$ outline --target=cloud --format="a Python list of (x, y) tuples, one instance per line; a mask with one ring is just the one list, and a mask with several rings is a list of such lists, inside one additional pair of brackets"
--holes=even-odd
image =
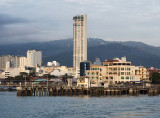
[(13, 0), (0, 0), (0, 6), (8, 6), (15, 1)]
[(28, 20), (21, 18), (13, 17), (9, 15), (5, 14), (0, 14), (0, 26), (3, 26), (13, 24), (20, 23), (24, 23), (28, 22)]
[(0, 40), (5, 39), (12, 41), (16, 40), (21, 42), (23, 38), (28, 40), (26, 41), (44, 41), (57, 39), (68, 38), (72, 37), (73, 33), (72, 22), (72, 16), (79, 14), (87, 14), (87, 27), (88, 37), (92, 37), (101, 38), (108, 40), (116, 41), (127, 41), (125, 40), (140, 41), (156, 45), (160, 45), (157, 41), (160, 37), (160, 23), (159, 25), (160, 17), (160, 0), (38, 0), (38, 2), (34, 0), (0, 0)]

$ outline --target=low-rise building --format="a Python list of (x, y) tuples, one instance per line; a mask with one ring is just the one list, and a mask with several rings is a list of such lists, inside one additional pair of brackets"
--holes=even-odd
[(103, 64), (106, 68), (106, 79), (110, 80), (108, 81), (110, 82), (117, 83), (121, 83), (132, 82), (139, 81), (139, 79), (135, 77), (135, 66), (133, 66), (132, 67), (131, 62), (126, 61), (126, 57), (122, 57), (121, 59), (117, 58), (115, 58), (112, 60), (107, 60), (104, 62), (103, 63)]
[(5, 75), (5, 78), (12, 77), (14, 77), (20, 74), (20, 70), (17, 68), (8, 68), (8, 69), (4, 71)]
[(69, 67), (68, 70), (68, 74), (74, 76), (75, 78), (76, 74), (76, 67)]
[(149, 72), (146, 67), (141, 66), (137, 66), (135, 69), (135, 71), (136, 73), (134, 74), (139, 75), (140, 79), (140, 81), (148, 81), (149, 83)]
[(66, 74), (67, 74), (65, 71), (57, 69), (54, 69), (56, 70), (52, 70), (54, 71), (50, 73), (50, 75), (61, 76), (65, 75)]
[(104, 66), (92, 64), (90, 66), (90, 70), (86, 70), (86, 77), (90, 79), (91, 83), (91, 84), (95, 84), (106, 83), (107, 82), (106, 77), (106, 68)]
[(84, 88), (90, 88), (91, 84), (90, 82), (91, 82), (89, 78), (85, 77), (80, 77), (79, 79), (78, 77), (77, 83), (77, 87)]

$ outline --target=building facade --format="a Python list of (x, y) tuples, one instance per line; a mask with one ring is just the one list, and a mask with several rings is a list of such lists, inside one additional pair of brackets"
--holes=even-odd
[(89, 78), (91, 84), (95, 84), (106, 83), (109, 81), (107, 80), (106, 82), (106, 70), (105, 66), (97, 65), (93, 64), (90, 66), (90, 70), (86, 70), (86, 77)]
[(86, 14), (84, 15), (78, 15), (73, 17), (73, 67), (77, 67), (80, 68), (80, 62), (85, 61), (83, 60), (87, 60), (87, 16)]
[(80, 62), (80, 76), (86, 76), (86, 71), (89, 70), (90, 70), (90, 68), (91, 62), (85, 61), (84, 62)]
[(4, 56), (0, 56), (0, 70), (5, 70), (6, 66), (6, 63), (9, 62), (10, 62), (10, 66), (14, 68), (18, 68), (20, 65), (20, 60), (21, 56), (16, 56), (6, 55)]
[(121, 59), (117, 58), (115, 58), (112, 60), (107, 60), (104, 62), (103, 63), (103, 64), (106, 68), (106, 80), (108, 80), (108, 82), (113, 83), (122, 83), (131, 82), (140, 81), (140, 79), (138, 78), (136, 78), (135, 73), (135, 66), (133, 66), (132, 67), (131, 62), (126, 61), (126, 57), (122, 57)]
[(42, 66), (42, 52), (38, 50), (28, 50), (27, 53), (27, 66), (30, 67)]
[(20, 66), (18, 67), (22, 68), (26, 66), (27, 64), (27, 58), (25, 57), (20, 57)]
[(137, 76), (138, 74), (139, 76), (141, 81), (148, 81), (149, 83), (149, 72), (146, 67), (141, 66), (137, 66), (135, 71)]

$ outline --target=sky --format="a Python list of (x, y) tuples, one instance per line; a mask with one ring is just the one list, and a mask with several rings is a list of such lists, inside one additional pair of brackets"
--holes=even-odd
[(73, 16), (80, 14), (87, 14), (87, 38), (99, 38), (103, 39), (107, 41), (138, 41), (146, 43), (152, 45), (156, 46), (160, 46), (160, 0), (0, 0), (0, 44), (18, 43), (29, 42), (36, 42), (49, 41), (62, 39), (73, 38)]

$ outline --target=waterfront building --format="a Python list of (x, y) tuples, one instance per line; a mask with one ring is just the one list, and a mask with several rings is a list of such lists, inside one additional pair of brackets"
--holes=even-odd
[(89, 78), (91, 85), (92, 83), (92, 88), (93, 86), (97, 87), (95, 86), (99, 86), (101, 85), (99, 84), (108, 83), (108, 79), (107, 81), (105, 77), (106, 77), (106, 70), (105, 66), (98, 65), (92, 64), (90, 66), (90, 70), (86, 70), (86, 77)]
[(108, 85), (120, 83), (121, 83), (140, 82), (140, 77), (139, 75), (135, 75), (135, 66), (133, 66), (132, 67), (131, 62), (126, 61), (126, 57), (122, 57), (121, 59), (117, 58), (115, 58), (112, 60), (105, 60), (105, 62), (103, 62), (103, 67), (102, 65), (92, 64), (90, 65), (90, 69), (86, 70), (86, 72), (81, 71), (85, 68), (80, 68), (83, 69), (79, 71), (83, 72), (82, 76), (78, 79), (78, 81), (77, 85), (84, 85), (86, 86), (85, 78), (88, 78), (92, 87), (98, 87), (102, 86), (107, 87)]
[(20, 58), (23, 56), (16, 56), (6, 55), (4, 56), (0, 56), (0, 70), (5, 70), (6, 68), (6, 62), (8, 61), (7, 65), (9, 62), (10, 64), (10, 66), (14, 68), (18, 68), (20, 65)]
[(42, 64), (42, 52), (38, 50), (28, 50), (27, 53), (27, 65), (28, 67), (32, 67), (41, 66)]
[(86, 14), (84, 15), (77, 15), (73, 17), (73, 67), (81, 68), (80, 67), (80, 62), (85, 61), (83, 60), (87, 60), (87, 16)]
[(86, 76), (86, 71), (89, 70), (90, 70), (90, 68), (91, 62), (87, 61), (83, 61), (85, 62), (80, 62), (80, 76)]
[(76, 77), (76, 67), (69, 67), (68, 70), (68, 74), (74, 76), (72, 77)]
[(91, 86), (90, 79), (86, 77), (80, 77), (79, 79), (78, 77), (77, 83), (77, 87), (84, 88), (90, 88)]
[(113, 80), (109, 82), (112, 82), (113, 84), (116, 83), (120, 83), (133, 82), (140, 81), (140, 79), (139, 78), (135, 76), (135, 66), (133, 66), (132, 67), (131, 62), (126, 61), (126, 57), (122, 57), (121, 59), (117, 58), (115, 58), (112, 60), (107, 60), (104, 62), (103, 63), (103, 64), (106, 68), (106, 80)]
[(136, 75), (139, 75), (140, 79), (140, 81), (148, 81), (149, 83), (149, 72), (146, 67), (141, 66), (137, 66), (135, 69)]

